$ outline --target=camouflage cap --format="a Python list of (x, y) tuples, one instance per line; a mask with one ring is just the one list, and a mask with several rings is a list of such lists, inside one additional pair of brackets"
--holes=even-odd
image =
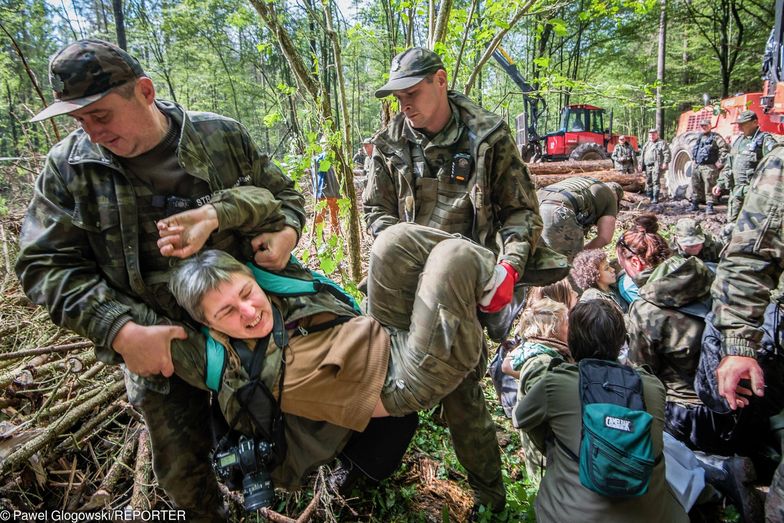
[(700, 225), (697, 221), (691, 218), (682, 218), (676, 223), (675, 232), (677, 242), (682, 246), (691, 246), (701, 244), (705, 242), (705, 237)]
[(753, 110), (744, 110), (738, 116), (734, 123), (744, 123), (752, 121), (757, 121), (758, 118), (756, 114)]
[(626, 136), (624, 135), (620, 135), (618, 139), (620, 143), (621, 142), (625, 142), (626, 140)]
[(431, 50), (419, 47), (413, 47), (395, 56), (392, 61), (390, 70), (389, 81), (375, 92), (375, 98), (383, 98), (392, 94), (396, 91), (406, 89), (415, 85), (431, 74), (444, 68), (441, 58)]
[(658, 129), (656, 128), (650, 128), (648, 131), (649, 134), (656, 133), (658, 133)]
[(700, 120), (699, 124), (701, 127), (704, 126), (712, 126), (712, 122), (710, 118), (704, 118)]
[(106, 96), (111, 90), (145, 74), (139, 62), (117, 46), (105, 41), (95, 39), (79, 40), (58, 51), (49, 61), (49, 77), (55, 101), (32, 118), (31, 122), (39, 121), (55, 116), (69, 113), (86, 106)]

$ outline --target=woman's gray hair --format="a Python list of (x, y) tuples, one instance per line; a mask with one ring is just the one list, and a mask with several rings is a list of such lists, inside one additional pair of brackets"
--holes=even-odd
[(196, 321), (206, 324), (202, 303), (203, 296), (210, 291), (217, 289), (222, 283), (230, 281), (233, 274), (240, 273), (252, 276), (251, 270), (228, 253), (218, 250), (207, 250), (198, 253), (180, 262), (175, 269), (169, 282), (169, 289), (179, 304)]

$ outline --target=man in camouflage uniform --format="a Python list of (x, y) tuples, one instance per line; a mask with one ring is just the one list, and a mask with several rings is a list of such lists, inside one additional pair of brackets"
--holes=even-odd
[(733, 225), (737, 218), (750, 182), (759, 162), (777, 143), (773, 136), (760, 130), (756, 113), (751, 110), (741, 112), (736, 122), (741, 133), (734, 141), (727, 162), (719, 176), (716, 185), (713, 189), (713, 195), (718, 199), (723, 192), (729, 192), (727, 215), (727, 226), (723, 232), (728, 238), (731, 233)]
[[(503, 245), (500, 262), (496, 269), (496, 284), (507, 288), (523, 274), (527, 261), (535, 248), (542, 227), (532, 183), (507, 126), (500, 117), (485, 110), (464, 96), (447, 90), (446, 72), (439, 56), (424, 48), (411, 48), (396, 56), (392, 62), (389, 82), (374, 93), (380, 98), (393, 95), (398, 99), (401, 112), (373, 139), (374, 149), (364, 197), (364, 212), (369, 229), (374, 237), (390, 226), (403, 221), (416, 223), (467, 237), (497, 254), (502, 250), (496, 242), (499, 235)], [(502, 478), (500, 456), (494, 425), (486, 406), (480, 381), (486, 370), (486, 350), (480, 363), (442, 403), (458, 459), (466, 469), (476, 502), (499, 512), (505, 506), (505, 491)], [(501, 308), (511, 295), (496, 294), (485, 304), (486, 310)]]
[(669, 146), (667, 142), (659, 137), (657, 129), (653, 128), (648, 131), (648, 140), (643, 146), (640, 156), (640, 165), (638, 169), (640, 172), (644, 171), (646, 176), (646, 194), (650, 198), (652, 203), (658, 203), (660, 192), (660, 178), (662, 173), (667, 170), (671, 159), (671, 155)]
[[(721, 333), (721, 361), (717, 373), (719, 392), (727, 401), (732, 410), (746, 407), (750, 401), (765, 401), (771, 414), (784, 410), (784, 395), (781, 390), (784, 371), (780, 347), (776, 354), (765, 354), (761, 347), (763, 316), (771, 301), (780, 308), (784, 302), (784, 166), (784, 147), (776, 146), (760, 163), (750, 184), (734, 230), (721, 262), (712, 288), (714, 323)], [(784, 522), (784, 461), (781, 461), (774, 477), (766, 503), (766, 521), (779, 523)], [(775, 334), (777, 345), (781, 345), (781, 322)], [(778, 435), (781, 439), (781, 424), (775, 424), (772, 417), (772, 429), (779, 429)], [(769, 360), (764, 371), (759, 361)]]
[(679, 255), (686, 257), (696, 256), (704, 262), (714, 263), (718, 263), (721, 250), (723, 247), (723, 243), (717, 240), (709, 233), (703, 232), (701, 224), (692, 218), (680, 218), (676, 224), (674, 237), (670, 243), (670, 248)]
[(624, 173), (634, 173), (637, 168), (636, 156), (631, 144), (627, 141), (626, 136), (622, 135), (618, 138), (618, 142), (613, 151), (611, 157), (614, 163), (615, 170)]
[(714, 200), (713, 189), (717, 179), (718, 173), (725, 165), (729, 150), (727, 143), (718, 133), (711, 131), (711, 120), (706, 118), (699, 123), (703, 133), (697, 139), (691, 152), (693, 161), (696, 169), (692, 172), (691, 181), (692, 192), (691, 199), (691, 211), (699, 211), (699, 202), (704, 198), (706, 205), (705, 213), (709, 215), (714, 214), (713, 204)]
[[(173, 376), (172, 351), (187, 345), (205, 346), (202, 334), (173, 323), (188, 319), (167, 288), (170, 259), (159, 254), (157, 221), (168, 214), (211, 202), (222, 228), (212, 235), (207, 244), (245, 258), (255, 255), (256, 263), (271, 269), (284, 268), (304, 222), (303, 199), (291, 182), (267, 156), (259, 153), (246, 130), (233, 120), (209, 113), (191, 113), (174, 103), (156, 100), (153, 83), (144, 73), (138, 61), (114, 45), (100, 40), (81, 40), (65, 47), (50, 60), (50, 78), (56, 101), (33, 119), (37, 121), (63, 114), (71, 115), (81, 126), (52, 148), (37, 183), (22, 230), (16, 272), (26, 293), (36, 303), (47, 307), (53, 321), (94, 341), (99, 360), (124, 365), (129, 399), (143, 414), (151, 436), (154, 468), (159, 483), (176, 504), (186, 510), (188, 521), (225, 521), (226, 515), (212, 467), (208, 395)], [(284, 219), (274, 223), (261, 222), (268, 210), (270, 192), (282, 205)], [(232, 232), (241, 223), (251, 224)]]
[[(612, 240), (620, 203), (624, 193), (623, 189), (619, 184), (612, 182), (606, 183), (587, 177), (573, 177), (539, 189), (537, 193), (543, 224), (542, 240), (552, 249), (564, 255), (571, 260), (577, 253), (584, 249), (600, 249)], [(584, 246), (584, 237), (594, 224), (597, 228), (597, 236)]]

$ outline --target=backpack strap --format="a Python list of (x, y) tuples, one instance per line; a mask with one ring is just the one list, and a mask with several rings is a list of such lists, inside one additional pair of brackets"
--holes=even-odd
[(209, 390), (216, 393), (219, 391), (226, 365), (226, 352), (225, 347), (211, 336), (210, 331), (205, 325), (201, 330), (206, 335), (205, 360), (205, 384)]
[(300, 278), (293, 276), (281, 274), (264, 269), (251, 262), (245, 264), (250, 268), (257, 283), (267, 293), (283, 297), (290, 297), (315, 294), (323, 290), (330, 293), (339, 300), (351, 306), (359, 314), (361, 310), (355, 299), (336, 283), (326, 276), (303, 267), (299, 261), (292, 255), (289, 262), (301, 268), (310, 278)]

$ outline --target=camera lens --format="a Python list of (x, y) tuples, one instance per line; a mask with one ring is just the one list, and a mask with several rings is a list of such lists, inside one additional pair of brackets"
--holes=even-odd
[(246, 474), (243, 481), (244, 508), (248, 511), (254, 511), (264, 507), (268, 507), (272, 505), (275, 496), (273, 484), (270, 473), (265, 470), (254, 473)]

